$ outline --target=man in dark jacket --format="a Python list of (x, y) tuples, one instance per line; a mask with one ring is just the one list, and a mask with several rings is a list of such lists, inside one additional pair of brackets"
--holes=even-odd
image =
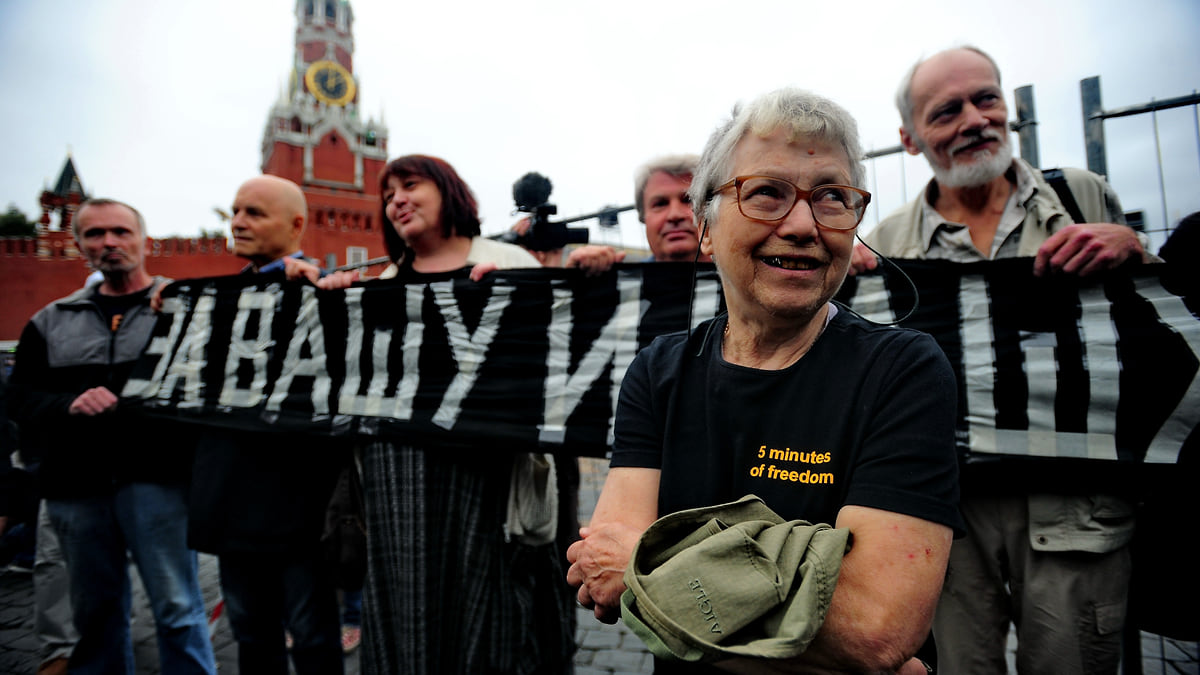
[(134, 669), (129, 623), (131, 598), (126, 552), (133, 557), (148, 593), (156, 622), (162, 672), (215, 674), (215, 666), (197, 574), (197, 556), (186, 545), (186, 490), (190, 454), (180, 447), (179, 437), (152, 421), (128, 417), (116, 398), (150, 336), (155, 320), (148, 296), (168, 280), (151, 277), (145, 269), (145, 228), (141, 215), (130, 206), (113, 200), (93, 199), (79, 206), (72, 226), (76, 242), (91, 266), (103, 274), (103, 281), (54, 302), (38, 312), (22, 332), (12, 377), (11, 414), (21, 426), (23, 443), (34, 446), (42, 458), (40, 480), (50, 518), (60, 538), (69, 573), (73, 616), (80, 637), (69, 662), (72, 672), (124, 672)]
[[(319, 547), (325, 511), (340, 469), (348, 457), (348, 446), (326, 438), (286, 432), (264, 433), (206, 428), (197, 441), (190, 508), (189, 543), (199, 550), (218, 554), (223, 597), (238, 649), (239, 671), (259, 675), (284, 675), (288, 672), (284, 628), (293, 637), (292, 660), (297, 675), (340, 675), (343, 665), (335, 581)], [(299, 247), (307, 212), (304, 194), (292, 181), (265, 175), (250, 179), (239, 188), (233, 204), (231, 225), (235, 252), (250, 262), (243, 274), (284, 274), (315, 279), (319, 269), (304, 259)]]

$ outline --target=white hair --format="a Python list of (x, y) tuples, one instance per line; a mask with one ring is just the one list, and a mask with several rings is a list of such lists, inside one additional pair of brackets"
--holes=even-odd
[(765, 136), (780, 128), (789, 130), (793, 138), (814, 137), (841, 147), (848, 156), (851, 182), (854, 187), (865, 188), (865, 168), (855, 120), (846, 110), (829, 99), (798, 88), (784, 88), (760, 96), (744, 106), (735, 106), (730, 119), (715, 130), (706, 144), (689, 190), (689, 195), (698, 220), (712, 225), (720, 197), (713, 192), (719, 184), (727, 181), (734, 148), (749, 133)]
[[(920, 66), (929, 60), (932, 56), (920, 59), (910, 67), (902, 78), (895, 96), (895, 104), (901, 116), (903, 128), (909, 133), (913, 133), (912, 119), (913, 113), (912, 88), (912, 80)], [(937, 56), (950, 51), (964, 50), (973, 52), (985, 58), (990, 64), (995, 73), (997, 85), (1001, 82), (1000, 70), (992, 57), (981, 49), (971, 45), (962, 45), (944, 50), (933, 55)]]

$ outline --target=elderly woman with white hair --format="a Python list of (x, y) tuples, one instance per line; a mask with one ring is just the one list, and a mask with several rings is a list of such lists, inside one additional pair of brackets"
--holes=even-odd
[[(722, 661), (719, 666), (735, 670), (806, 672), (927, 672), (915, 655), (926, 640), (955, 530), (961, 531), (954, 434), (956, 390), (950, 364), (929, 335), (871, 323), (831, 300), (846, 276), (857, 227), (869, 202), (855, 121), (835, 103), (805, 91), (786, 89), (767, 94), (740, 108), (710, 137), (690, 188), (701, 231), (701, 248), (717, 265), (728, 312), (689, 331), (660, 337), (638, 355), (621, 384), (611, 468), (591, 523), (570, 551), (568, 580), (579, 587), (578, 599), (602, 620), (615, 620), (625, 586), (622, 577), (638, 537), (660, 516), (757, 494), (779, 516), (849, 529), (853, 540), (819, 631), (803, 653), (784, 660)], [(659, 661), (655, 672), (705, 672), (706, 664)]]

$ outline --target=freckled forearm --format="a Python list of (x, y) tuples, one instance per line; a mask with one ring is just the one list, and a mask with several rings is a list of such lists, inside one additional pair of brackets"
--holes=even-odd
[(846, 556), (825, 622), (802, 661), (830, 668), (856, 671), (897, 670), (915, 654), (927, 637), (945, 573), (952, 537), (949, 528), (913, 518), (870, 509), (857, 509), (844, 519), (840, 515), (838, 526), (848, 526), (855, 534), (855, 545)]

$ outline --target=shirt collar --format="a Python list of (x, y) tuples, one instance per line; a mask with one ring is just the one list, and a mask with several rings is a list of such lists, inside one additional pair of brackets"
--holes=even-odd
[(1017, 203), (1024, 204), (1034, 195), (1037, 190), (1037, 182), (1030, 167), (1023, 162), (1014, 160), (1012, 165), (1016, 180), (1016, 191)]
[[(926, 252), (930, 251), (935, 243), (934, 239), (939, 229), (943, 227), (961, 228), (965, 225), (947, 220), (937, 211), (934, 205), (940, 193), (940, 189), (935, 178), (930, 180), (923, 192), (923, 199), (921, 203), (920, 231), (921, 241)], [(1015, 200), (1010, 199), (1010, 209), (1013, 204), (1022, 205), (1028, 202), (1037, 189), (1037, 184), (1030, 169), (1023, 163), (1014, 158), (1006, 175), (1011, 182), (1015, 178), (1016, 185)]]

